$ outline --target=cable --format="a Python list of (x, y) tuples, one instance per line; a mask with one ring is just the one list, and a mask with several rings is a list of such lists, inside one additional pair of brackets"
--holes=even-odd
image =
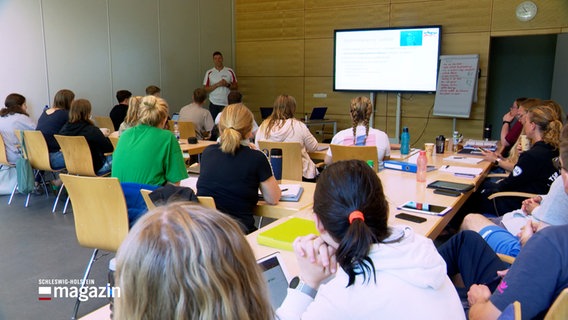
[(427, 120), (422, 130), (422, 131), (419, 136), (414, 142), (410, 144), (412, 146), (410, 147), (415, 146), (415, 145), (423, 136), (428, 125), (430, 118), (431, 115), (434, 107), (434, 104), (432, 104), (432, 105), (429, 111), (428, 110)]

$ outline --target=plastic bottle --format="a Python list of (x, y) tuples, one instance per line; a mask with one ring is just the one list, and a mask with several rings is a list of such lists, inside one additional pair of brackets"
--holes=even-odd
[(308, 122), (308, 115), (309, 114), (305, 113), (304, 118), (304, 122)]
[(176, 120), (174, 123), (174, 134), (177, 140), (181, 139), (180, 138), (180, 135), (178, 123)]
[(419, 182), (426, 182), (427, 164), (427, 162), (426, 151), (422, 150), (419, 152), (419, 156), (417, 159), (417, 166), (416, 181)]
[(459, 151), (460, 135), (458, 131), (454, 131), (453, 134), (453, 139), (452, 150), (454, 153)]
[(401, 135), (401, 151), (400, 151), (402, 155), (406, 155), (409, 154), (410, 150), (410, 135), (407, 127), (403, 127), (403, 131)]

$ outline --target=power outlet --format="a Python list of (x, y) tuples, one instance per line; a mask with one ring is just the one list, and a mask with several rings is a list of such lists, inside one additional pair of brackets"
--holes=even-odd
[(313, 96), (315, 98), (327, 98), (327, 94), (325, 93), (314, 93)]

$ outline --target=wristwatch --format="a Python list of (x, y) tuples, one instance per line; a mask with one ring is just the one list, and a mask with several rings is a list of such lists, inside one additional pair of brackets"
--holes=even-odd
[(512, 121), (503, 121), (502, 124), (507, 124), (511, 125)]
[(502, 160), (499, 158), (497, 158), (493, 163), (493, 165), (498, 166), (500, 161)]
[(317, 293), (317, 290), (311, 287), (299, 279), (298, 275), (291, 280), (289, 287), (293, 289), (297, 290), (309, 296), (313, 299), (314, 299)]

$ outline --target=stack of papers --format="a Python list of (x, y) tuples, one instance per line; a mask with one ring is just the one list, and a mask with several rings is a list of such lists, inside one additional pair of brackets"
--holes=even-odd
[(444, 161), (461, 163), (468, 164), (477, 164), (484, 160), (480, 158), (469, 157), (459, 156), (450, 156), (443, 159)]
[[(279, 186), (281, 190), (281, 196), (280, 201), (297, 202), (298, 202), (304, 190), (301, 184), (279, 184)], [(258, 192), (259, 199), (263, 199), (262, 192), (261, 194), (260, 188)]]
[(446, 172), (454, 174), (456, 176), (469, 177), (473, 178), (481, 174), (482, 170), (481, 168), (475, 168), (459, 166), (444, 165), (446, 166), (441, 166), (439, 169), (440, 172)]

